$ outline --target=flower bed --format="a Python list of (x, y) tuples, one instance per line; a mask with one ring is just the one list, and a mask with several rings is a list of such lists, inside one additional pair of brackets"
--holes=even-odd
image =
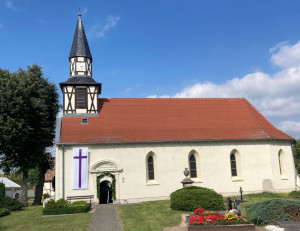
[(249, 219), (244, 216), (243, 217), (239, 217), (236, 210), (232, 210), (227, 213), (223, 215), (217, 212), (214, 212), (206, 211), (202, 208), (199, 208), (194, 211), (194, 214), (189, 217), (189, 225), (188, 230), (190, 231), (203, 230), (222, 230), (226, 231), (243, 230), (251, 231), (251, 230), (255, 231), (255, 227), (254, 225), (250, 223)]

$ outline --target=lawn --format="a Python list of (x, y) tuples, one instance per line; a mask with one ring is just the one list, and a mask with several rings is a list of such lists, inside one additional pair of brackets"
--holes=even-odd
[(162, 201), (158, 201), (146, 202), (138, 204), (121, 205), (116, 207), (119, 216), (122, 224), (123, 231), (152, 231), (157, 230), (161, 231), (165, 227), (177, 225), (181, 222), (181, 214), (186, 212), (175, 211), (170, 209), (170, 200), (164, 200)]
[[(181, 224), (181, 213), (189, 213), (187, 212), (175, 211), (170, 209), (170, 200), (162, 200), (164, 201), (143, 202), (145, 203), (126, 205), (121, 205), (117, 206), (117, 211), (120, 218), (123, 231), (161, 231), (165, 227), (175, 226)], [(288, 193), (258, 193), (256, 194), (252, 194), (244, 195), (243, 197), (247, 202), (241, 204), (242, 214), (246, 216), (245, 206), (255, 202), (266, 200), (276, 199), (277, 198), (288, 199)], [(226, 201), (228, 197), (224, 197), (224, 201)], [(227, 209), (227, 202), (225, 206)], [(235, 198), (232, 195), (231, 198)]]
[(86, 231), (90, 221), (93, 214), (89, 213), (63, 216), (47, 217), (42, 217), (42, 206), (30, 206), (25, 208), (21, 211), (11, 212), (11, 215), (0, 218), (0, 231), (6, 231), (4, 230), (15, 231), (24, 231), (22, 230), (34, 231), (65, 230)]

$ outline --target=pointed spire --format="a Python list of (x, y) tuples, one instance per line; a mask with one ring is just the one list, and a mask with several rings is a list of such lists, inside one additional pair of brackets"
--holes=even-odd
[(92, 59), (86, 36), (81, 17), (81, 13), (78, 13), (78, 19), (76, 28), (74, 36), (71, 50), (70, 54), (69, 59), (75, 57), (86, 57)]

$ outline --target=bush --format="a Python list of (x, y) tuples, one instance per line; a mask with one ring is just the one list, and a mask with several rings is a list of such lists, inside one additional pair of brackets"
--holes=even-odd
[(50, 197), (51, 196), (47, 193), (46, 193), (44, 194), (43, 195), (44, 199), (46, 199)]
[(289, 193), (289, 197), (293, 199), (300, 199), (300, 191), (293, 191)]
[(171, 192), (170, 201), (170, 205), (171, 209), (175, 210), (186, 211), (192, 211), (200, 207), (204, 208), (206, 210), (211, 210), (216, 211), (223, 210), (225, 209), (222, 195), (218, 194), (214, 190), (202, 187), (190, 186), (192, 187), (186, 187), (178, 190), (172, 193)]
[(5, 184), (2, 182), (0, 182), (0, 198), (5, 198)]
[(90, 210), (91, 205), (85, 201), (77, 201), (71, 204), (68, 204), (67, 200), (61, 199), (55, 202), (54, 200), (52, 200), (48, 201), (45, 205), (45, 207), (43, 210), (43, 215), (52, 215), (67, 214), (80, 213), (84, 213)]
[(48, 200), (50, 201), (46, 202), (45, 207), (46, 208), (55, 208), (56, 206), (55, 200)]
[(247, 215), (251, 217), (250, 221), (253, 223), (258, 224), (267, 224), (272, 223), (276, 221), (296, 221), (300, 219), (300, 201), (283, 199), (275, 199), (271, 200), (268, 200), (254, 203), (247, 206), (246, 205), (246, 209)]
[(56, 208), (60, 208), (68, 206), (68, 204), (69, 204), (67, 200), (61, 199), (59, 199), (59, 200), (55, 202), (55, 206)]
[(88, 203), (85, 201), (76, 201), (71, 204), (70, 205), (71, 207), (86, 206)]
[(3, 197), (5, 198), (0, 198), (0, 208), (5, 208), (11, 211), (20, 210), (21, 210), (23, 206), (22, 203), (15, 199), (13, 199), (9, 197)]
[(74, 208), (67, 206), (68, 207), (52, 208), (44, 208), (43, 211), (43, 215), (53, 215), (68, 214), (73, 214), (74, 212)]
[(8, 209), (4, 208), (0, 208), (0, 217), (5, 216), (10, 214), (10, 211)]

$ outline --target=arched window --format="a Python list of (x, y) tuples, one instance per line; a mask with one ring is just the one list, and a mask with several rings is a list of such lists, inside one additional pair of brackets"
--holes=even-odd
[(231, 175), (234, 176), (232, 177), (237, 176), (237, 171), (236, 162), (236, 158), (234, 153), (231, 153), (230, 157), (231, 167)]
[(154, 163), (153, 156), (151, 155), (149, 155), (147, 160), (148, 170), (148, 180), (154, 180)]
[(196, 159), (193, 153), (192, 156), (191, 154), (189, 160), (190, 170), (190, 174), (191, 178), (197, 178), (197, 170), (196, 163)]

